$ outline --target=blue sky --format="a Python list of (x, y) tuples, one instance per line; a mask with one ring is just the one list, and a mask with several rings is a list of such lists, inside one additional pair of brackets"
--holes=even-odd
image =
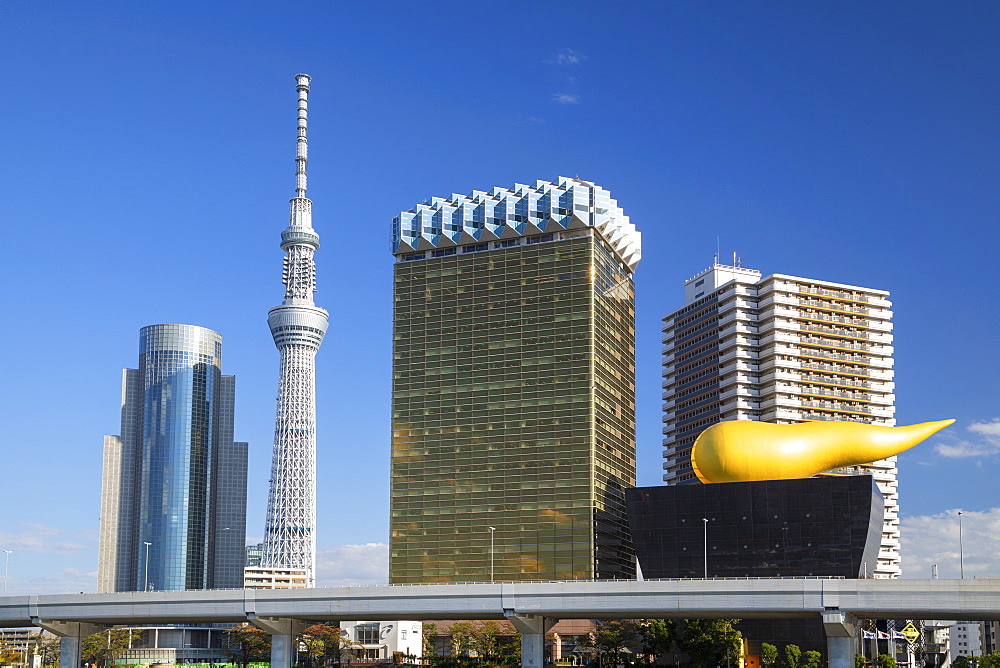
[(279, 236), (294, 189), (295, 73), (312, 74), (310, 192), (320, 235), (318, 303), (331, 311), (331, 330), (318, 357), (321, 582), (380, 581), (387, 535), (391, 289), (390, 220), (427, 197), (576, 175), (608, 188), (644, 235), (644, 258), (637, 271), (639, 483), (659, 483), (659, 318), (680, 304), (683, 280), (710, 264), (718, 237), (723, 254), (737, 251), (747, 267), (891, 290), (895, 310), (897, 415), (900, 424), (954, 417), (958, 424), (899, 460), (906, 574), (957, 571), (955, 510), (967, 510), (967, 572), (999, 574), (1000, 519), (995, 483), (1000, 446), (996, 267), (1000, 132), (997, 127), (1000, 4), (981, 2), (476, 2), (300, 2), (293, 6), (250, 2), (6, 2), (0, 4), (3, 122), (0, 126), (0, 214), (7, 246), (0, 267), (3, 301), (0, 460), (6, 509), (0, 522), (0, 547), (11, 550), (10, 593), (93, 590), (103, 434), (117, 433), (121, 368), (136, 366), (138, 328), (164, 322), (198, 323), (224, 335), (224, 372), (237, 375), (237, 436), (251, 443), (249, 536), (262, 535), (277, 367), (265, 312), (281, 300)]

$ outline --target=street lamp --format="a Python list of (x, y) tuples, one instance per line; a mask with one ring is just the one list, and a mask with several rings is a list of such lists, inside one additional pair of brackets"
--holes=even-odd
[(149, 591), (148, 582), (149, 558), (149, 550), (152, 543), (144, 541), (144, 543), (146, 550), (145, 560), (144, 577), (144, 591)]
[(963, 543), (962, 522), (962, 518), (963, 512), (958, 510), (959, 532), (960, 554), (960, 578), (964, 580), (964, 548)]
[(489, 526), (488, 528), (490, 532), (490, 580), (492, 584), (494, 581), (494, 534), (497, 527)]
[(708, 519), (703, 517), (703, 525), (704, 529), (703, 534), (704, 560), (704, 578), (707, 579), (708, 577), (708, 570), (707, 559), (708, 555), (707, 548), (707, 533)]
[(5, 563), (4, 578), (3, 593), (5, 597), (7, 594), (7, 588), (9, 565), (9, 556), (12, 550), (2, 550), (5, 554)]

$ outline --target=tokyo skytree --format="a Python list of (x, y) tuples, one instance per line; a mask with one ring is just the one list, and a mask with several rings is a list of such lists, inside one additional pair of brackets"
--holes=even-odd
[(273, 455), (261, 566), (268, 567), (305, 569), (309, 586), (315, 586), (316, 458), (315, 357), (328, 327), (328, 312), (314, 305), (313, 294), (316, 288), (314, 253), (319, 247), (319, 237), (313, 229), (311, 219), (311, 200), (306, 198), (307, 132), (307, 110), (310, 77), (300, 73), (296, 76), (298, 96), (298, 132), (296, 158), (296, 196), (291, 199), (289, 226), (281, 233), (281, 248), (285, 253), (283, 275), (285, 290), (283, 303), (268, 311), (268, 324), (280, 357), (280, 365)]

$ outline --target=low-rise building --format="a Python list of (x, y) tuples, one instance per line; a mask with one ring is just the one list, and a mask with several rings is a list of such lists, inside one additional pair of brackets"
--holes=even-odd
[(308, 587), (308, 571), (303, 568), (291, 568), (258, 566), (244, 568), (244, 589), (295, 589)]

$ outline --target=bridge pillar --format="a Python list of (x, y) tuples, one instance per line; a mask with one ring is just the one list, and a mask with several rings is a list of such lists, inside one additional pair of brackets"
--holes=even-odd
[(838, 609), (828, 609), (822, 612), (823, 623), (827, 638), (827, 648), (828, 664), (830, 668), (850, 668), (854, 665), (855, 643), (857, 620), (852, 614), (842, 612)]
[(55, 635), (60, 637), (60, 664), (67, 667), (78, 668), (81, 662), (82, 637), (110, 628), (106, 625), (101, 625), (83, 622), (69, 622), (50, 620), (43, 620), (33, 617), (32, 624)]
[(254, 615), (248, 615), (248, 621), (271, 635), (271, 651), (270, 664), (271, 668), (292, 668), (294, 661), (294, 636), (304, 630), (310, 624), (300, 620), (288, 618), (266, 617), (258, 617)]
[(521, 668), (542, 668), (544, 661), (544, 634), (550, 630), (558, 620), (535, 615), (518, 615), (512, 610), (505, 610), (504, 615), (521, 635)]

